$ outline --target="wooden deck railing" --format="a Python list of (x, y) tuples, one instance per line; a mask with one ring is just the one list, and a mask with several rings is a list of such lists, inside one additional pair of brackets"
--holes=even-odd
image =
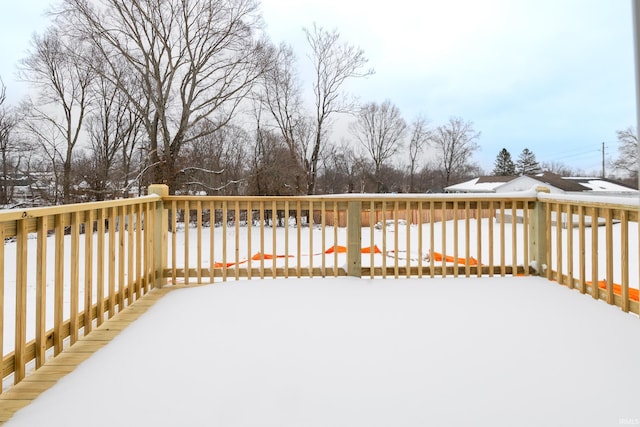
[(507, 196), (489, 195), (398, 195), (388, 196), (354, 195), (311, 197), (222, 197), (169, 196), (165, 186), (151, 186), (149, 197), (18, 211), (0, 211), (0, 235), (6, 243), (0, 246), (0, 343), (3, 383), (20, 382), (29, 369), (38, 367), (147, 292), (153, 286), (160, 287), (169, 284), (286, 277), (332, 277), (348, 275), (358, 277), (468, 277), (540, 274), (639, 315), (638, 202), (627, 204), (578, 201), (533, 192)]
[[(536, 196), (505, 198), (475, 198), (447, 195), (429, 196), (364, 197), (360, 196), (232, 198), (171, 196), (164, 199), (169, 214), (170, 230), (189, 229), (190, 233), (170, 233), (169, 265), (164, 274), (173, 281), (208, 281), (219, 277), (223, 280), (245, 278), (286, 277), (369, 276), (393, 277), (462, 275), (529, 274), (529, 229)], [(482, 225), (488, 225), (489, 233), (483, 233)], [(440, 253), (453, 258), (450, 263)], [(177, 241), (184, 234), (185, 241)], [(498, 222), (489, 221), (497, 216)]]
[(546, 269), (546, 277), (583, 293), (590, 293), (594, 298), (605, 300), (620, 307), (626, 312), (640, 313), (638, 305), (639, 269), (640, 263), (639, 254), (640, 228), (638, 224), (639, 209), (636, 198), (635, 203), (626, 204), (618, 200), (594, 199), (590, 201), (559, 197), (542, 194), (539, 197), (539, 206), (545, 209), (546, 233), (546, 265), (551, 267)]
[(41, 367), (47, 358), (58, 355), (63, 349), (75, 343), (80, 336), (87, 335), (92, 329), (146, 293), (156, 281), (162, 280), (154, 263), (157, 248), (155, 244), (156, 210), (161, 204), (160, 196), (150, 196), (144, 198), (105, 202), (80, 204), (15, 211), (0, 211), (0, 236), (4, 243), (0, 247), (0, 352), (3, 356), (1, 366), (3, 382), (12, 381), (16, 384), (23, 379), (28, 369)]

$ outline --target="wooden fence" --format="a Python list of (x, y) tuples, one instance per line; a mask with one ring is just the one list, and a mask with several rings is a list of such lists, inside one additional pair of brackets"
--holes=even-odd
[(471, 277), (539, 274), (639, 315), (638, 203), (626, 205), (567, 200), (533, 192), (507, 196), (487, 195), (397, 195), (386, 197), (359, 195), (303, 197), (215, 197), (169, 196), (165, 186), (152, 186), (148, 197), (0, 213), (0, 235), (5, 243), (0, 248), (0, 350), (4, 386), (21, 381), (30, 369), (38, 367), (150, 290), (168, 284), (292, 277), (314, 278), (343, 276), (395, 278), (406, 277)]

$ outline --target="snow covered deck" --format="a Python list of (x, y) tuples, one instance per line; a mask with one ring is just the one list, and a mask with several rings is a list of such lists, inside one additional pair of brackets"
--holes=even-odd
[[(386, 424), (414, 420), (439, 425), (472, 422), (512, 425), (517, 412), (553, 424), (576, 416), (572, 408), (589, 401), (589, 420), (637, 421), (624, 396), (636, 396), (637, 375), (627, 353), (637, 358), (639, 259), (638, 203), (565, 199), (534, 193), (495, 197), (429, 195), (390, 196), (364, 195), (275, 198), (170, 196), (160, 187), (155, 195), (141, 198), (0, 213), (0, 298), (0, 339), (3, 379), (0, 412), (6, 418), (79, 364), (84, 392), (60, 392), (62, 411), (93, 425), (75, 406), (107, 405), (114, 414), (103, 415), (110, 425), (115, 417), (133, 424), (154, 424), (156, 415), (171, 410), (191, 424), (207, 424), (196, 411), (184, 413), (182, 407), (205, 408), (210, 418), (223, 424), (323, 425)], [(154, 327), (138, 330), (146, 315), (119, 334), (136, 313), (152, 307)], [(100, 359), (130, 334), (136, 336), (115, 359)], [(566, 218), (568, 227), (556, 227), (552, 218)], [(471, 408), (468, 416), (455, 412), (454, 408)], [(197, 282), (217, 284), (190, 290)], [(72, 379), (63, 378), (52, 390)]]
[[(68, 361), (83, 362), (4, 425), (9, 426), (142, 426), (248, 426), (390, 426), (459, 425), (526, 426), (559, 425), (603, 426), (638, 423), (640, 416), (640, 371), (636, 368), (640, 350), (640, 324), (636, 317), (541, 278), (528, 277), (486, 278), (455, 279), (288, 279), (230, 282), (197, 287), (154, 290), (96, 330), (88, 337), (39, 370), (44, 377), (67, 369)], [(29, 378), (3, 396), (36, 387)], [(139, 319), (119, 332), (137, 310), (144, 312)], [(90, 357), (82, 349), (100, 349)], [(95, 343), (101, 337), (113, 340)]]

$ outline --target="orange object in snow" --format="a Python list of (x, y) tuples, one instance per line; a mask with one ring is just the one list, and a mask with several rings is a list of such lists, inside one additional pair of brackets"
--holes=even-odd
[(214, 263), (214, 268), (219, 268), (228, 267), (226, 268), (232, 267), (236, 265), (247, 263), (247, 260), (244, 260), (237, 263), (233, 262), (229, 262), (225, 264), (220, 262)]
[[(270, 260), (286, 258), (294, 258), (294, 255), (279, 255), (256, 253), (251, 257), (251, 261)], [(248, 260), (243, 260), (236, 263), (236, 262), (221, 263), (221, 262), (214, 263), (214, 268), (229, 268), (238, 265), (243, 264), (248, 262)], [(340, 253), (346, 253), (348, 249), (344, 246), (332, 246), (324, 252), (325, 254)], [(382, 253), (378, 247), (374, 245), (373, 248), (369, 247), (362, 248), (361, 253), (365, 253), (368, 254), (372, 252), (378, 254)], [(314, 254), (312, 255), (302, 255), (305, 256), (316, 256), (322, 254)]]
[(255, 253), (257, 254), (253, 255), (252, 260), (257, 261), (262, 260), (260, 259), (269, 260), (280, 258), (286, 258), (288, 257), (292, 259), (293, 255), (287, 255), (289, 256), (283, 255), (277, 255), (267, 254)]
[[(455, 257), (449, 256), (443, 256), (443, 254), (437, 252), (433, 252), (432, 254), (433, 258), (434, 261), (439, 262), (443, 261), (450, 263), (455, 263), (456, 261)], [(478, 261), (475, 258), (471, 257), (469, 259), (469, 265), (478, 265)], [(457, 261), (459, 264), (463, 264), (463, 265), (467, 264), (467, 259), (465, 258), (458, 258)]]
[[(325, 254), (331, 254), (335, 252), (340, 253), (346, 253), (348, 249), (344, 246), (333, 246), (331, 247), (325, 251)], [(373, 249), (370, 247), (365, 247), (361, 249), (361, 253), (368, 254), (372, 252), (377, 254), (381, 254), (382, 253), (380, 249), (375, 245), (374, 244)]]
[(374, 245), (372, 249), (372, 247), (366, 247), (362, 248), (361, 253), (365, 254), (369, 254), (373, 252), (373, 253), (377, 254), (381, 254), (383, 252), (376, 246), (378, 245)]
[[(629, 300), (639, 301), (640, 297), (638, 289), (632, 288), (628, 288), (629, 296)], [(615, 295), (622, 296), (622, 286), (614, 283), (613, 286), (613, 291)], [(598, 288), (605, 290), (607, 289), (607, 284), (606, 280), (602, 280), (598, 281)], [(592, 285), (592, 282), (587, 282), (587, 284)]]
[(347, 252), (347, 248), (344, 246), (333, 246), (331, 247), (325, 251), (325, 254), (331, 254), (335, 252), (340, 253), (345, 253)]

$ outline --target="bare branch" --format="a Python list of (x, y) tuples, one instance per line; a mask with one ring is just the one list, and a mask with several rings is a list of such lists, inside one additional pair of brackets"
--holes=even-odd
[(58, 16), (68, 30), (81, 39), (90, 40), (96, 52), (107, 64), (99, 72), (128, 95), (137, 115), (143, 119), (152, 163), (158, 166), (153, 170), (156, 182), (166, 182), (174, 192), (180, 168), (178, 163), (184, 143), (198, 139), (197, 128), (211, 133), (212, 128), (199, 126), (203, 121), (214, 121), (222, 125), (230, 122), (239, 106), (268, 64), (265, 58), (265, 42), (254, 40), (254, 31), (259, 25), (256, 0), (207, 0), (193, 1), (175, 0), (155, 1), (133, 0), (63, 0)]
[(445, 186), (448, 186), (455, 174), (462, 175), (469, 165), (471, 157), (475, 151), (479, 149), (477, 140), (480, 136), (480, 132), (474, 131), (472, 122), (466, 122), (462, 119), (457, 117), (451, 117), (447, 124), (437, 127), (434, 132), (430, 140), (438, 151), (439, 165), (444, 176)]
[(402, 146), (402, 141), (407, 129), (407, 124), (400, 114), (399, 108), (388, 100), (380, 104), (374, 102), (365, 104), (360, 110), (355, 121), (350, 126), (352, 133), (365, 149), (374, 163), (377, 186), (377, 192), (382, 192), (384, 185), (381, 171), (384, 163), (397, 153)]
[(323, 142), (324, 131), (332, 114), (338, 112), (350, 112), (355, 107), (354, 103), (347, 102), (344, 95), (340, 90), (345, 81), (350, 78), (366, 77), (374, 73), (373, 69), (362, 70), (368, 61), (362, 49), (348, 44), (339, 44), (339, 33), (335, 30), (330, 32), (314, 24), (312, 29), (303, 29), (311, 50), (310, 58), (313, 64), (315, 73), (313, 87), (315, 98), (315, 133), (312, 153), (309, 160), (308, 183), (308, 194), (314, 194), (317, 171), (317, 165)]
[(224, 169), (215, 171), (213, 170), (209, 170), (204, 168), (196, 167), (186, 167), (181, 170), (181, 172), (193, 171), (197, 171), (202, 172), (209, 174), (213, 174), (217, 175), (222, 174), (226, 171)]
[(188, 185), (198, 185), (211, 191), (218, 192), (223, 190), (228, 187), (232, 185), (237, 185), (235, 184), (243, 183), (247, 181), (247, 179), (239, 179), (241, 180), (236, 180), (228, 181), (227, 183), (222, 186), (216, 187), (212, 187), (205, 184), (199, 181), (189, 181), (184, 184)]
[(636, 133), (634, 127), (629, 127), (626, 129), (617, 131), (618, 147), (618, 158), (612, 162), (612, 166), (617, 169), (626, 172), (631, 177), (637, 176), (639, 167), (638, 150), (638, 143)]

